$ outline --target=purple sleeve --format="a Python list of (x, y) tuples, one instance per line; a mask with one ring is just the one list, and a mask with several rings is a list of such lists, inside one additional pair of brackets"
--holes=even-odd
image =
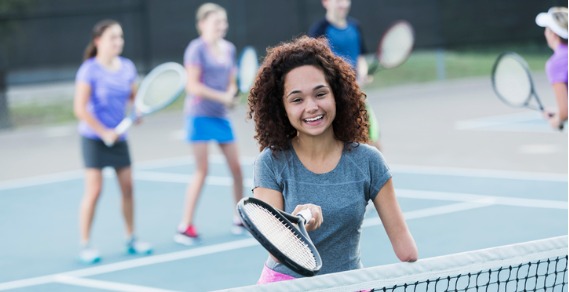
[(558, 83), (567, 83), (568, 79), (567, 62), (563, 62), (560, 58), (552, 58), (547, 62), (546, 67), (546, 73), (549, 80), (551, 84)]
[(92, 68), (90, 60), (86, 60), (80, 67), (76, 75), (75, 81), (78, 82), (83, 82), (92, 85), (93, 77), (91, 68)]
[(131, 60), (127, 59), (125, 59), (128, 67), (128, 71), (130, 75), (128, 80), (129, 84), (133, 84), (135, 83), (138, 76), (137, 70), (135, 65)]
[(202, 64), (201, 55), (201, 49), (199, 49), (203, 46), (200, 46), (198, 40), (193, 40), (195, 41), (190, 42), (184, 53), (184, 64), (185, 66), (190, 65), (195, 65), (200, 66), (204, 64)]
[(237, 74), (237, 69), (238, 71), (237, 64), (237, 56), (236, 47), (233, 45), (232, 45), (230, 53), (231, 54), (231, 58), (233, 66), (232, 67), (232, 72), (233, 74)]

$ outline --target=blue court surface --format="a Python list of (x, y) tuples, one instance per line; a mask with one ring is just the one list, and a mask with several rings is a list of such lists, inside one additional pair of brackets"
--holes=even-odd
[(492, 116), (460, 121), (455, 124), (455, 129), (461, 130), (497, 131), (506, 132), (516, 132), (551, 133), (555, 133), (544, 119), (542, 114), (537, 111), (526, 110), (522, 112), (511, 114)]
[[(93, 233), (93, 243), (101, 252), (103, 259), (98, 265), (86, 266), (78, 263), (78, 209), (83, 190), (83, 175), (81, 171), (61, 173), (1, 183), (0, 188), (0, 290), (27, 291), (205, 291), (255, 284), (267, 254), (249, 235), (231, 235), (230, 230), (234, 207), (231, 196), (231, 177), (224, 161), (219, 156), (210, 161), (210, 175), (200, 201), (196, 221), (203, 238), (198, 245), (191, 247), (178, 246), (172, 239), (181, 216), (185, 190), (193, 169), (193, 161), (187, 157), (138, 164), (134, 165), (137, 233), (140, 238), (153, 244), (156, 252), (150, 256), (128, 256), (124, 250), (124, 228), (120, 210), (120, 194), (112, 172), (107, 173), (103, 194), (98, 206)], [(419, 249), (420, 257), (424, 258), (564, 235), (568, 231), (567, 176), (557, 174), (401, 165), (391, 165), (399, 200)], [(361, 245), (362, 259), (366, 267), (398, 262), (375, 211), (370, 208), (364, 223)], [(241, 158), (247, 195), (252, 186), (253, 158)]]

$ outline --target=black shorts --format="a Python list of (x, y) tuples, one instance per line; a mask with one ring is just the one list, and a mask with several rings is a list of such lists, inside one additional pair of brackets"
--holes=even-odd
[(81, 147), (84, 164), (86, 168), (96, 168), (101, 169), (105, 167), (121, 168), (125, 167), (129, 167), (131, 163), (128, 145), (127, 141), (118, 141), (111, 147), (106, 146), (102, 140), (83, 137), (81, 137)]

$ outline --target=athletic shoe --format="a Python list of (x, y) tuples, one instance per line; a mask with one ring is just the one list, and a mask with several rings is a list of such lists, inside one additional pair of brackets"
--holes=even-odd
[(180, 244), (188, 246), (195, 244), (199, 237), (197, 232), (194, 226), (190, 225), (184, 229), (179, 229), (178, 233), (174, 236), (174, 241)]
[(152, 253), (153, 251), (152, 245), (146, 242), (139, 241), (133, 238), (133, 239), (128, 240), (126, 248), (128, 254), (136, 255), (148, 255)]
[(82, 263), (87, 264), (93, 264), (98, 263), (101, 259), (100, 255), (97, 249), (96, 249), (89, 247), (84, 247), (80, 252), (79, 259)]

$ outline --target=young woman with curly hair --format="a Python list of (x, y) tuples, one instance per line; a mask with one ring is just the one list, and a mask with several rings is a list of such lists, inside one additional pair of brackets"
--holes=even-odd
[[(373, 202), (397, 256), (402, 261), (416, 261), (417, 249), (396, 198), (390, 172), (380, 152), (375, 148), (366, 144), (368, 123), (365, 108), (365, 96), (357, 85), (355, 73), (347, 62), (333, 54), (324, 39), (302, 37), (269, 49), (249, 96), (249, 117), (255, 121), (256, 137), (262, 151), (255, 162), (253, 196), (287, 212), (295, 214), (304, 209), (310, 209), (313, 215), (306, 227), (322, 258), (323, 264), (320, 274), (345, 271), (362, 267), (359, 252), (359, 240), (366, 207), (369, 201)], [(258, 283), (265, 283), (301, 277), (269, 256)]]

